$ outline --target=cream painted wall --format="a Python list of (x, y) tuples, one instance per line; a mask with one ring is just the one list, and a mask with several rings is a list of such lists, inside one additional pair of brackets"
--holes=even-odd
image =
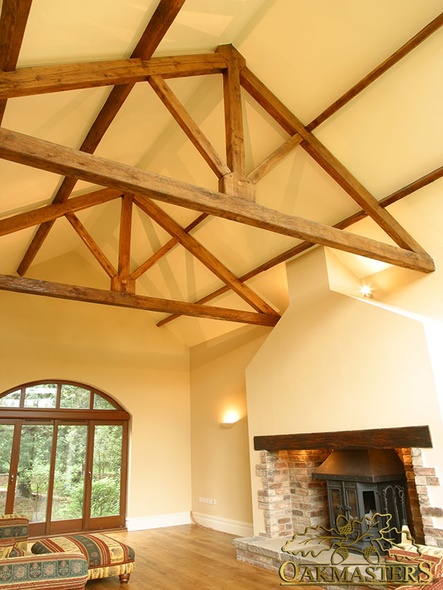
[[(271, 331), (266, 328), (244, 327), (232, 333), (191, 348), (190, 358), (191, 374), (192, 458), (192, 503), (195, 519), (203, 525), (246, 537), (252, 532), (251, 487), (249, 467), (248, 428), (246, 410), (245, 368)], [(240, 419), (232, 428), (225, 428), (221, 426), (225, 413), (231, 410), (238, 411)], [(201, 503), (200, 498), (215, 499), (217, 504)]]
[[(94, 386), (112, 396), (131, 414), (131, 442), (128, 517), (135, 523), (139, 518), (146, 528), (160, 516), (190, 514), (191, 502), (189, 362), (189, 350), (166, 331), (156, 328), (150, 315), (143, 312), (4, 292), (0, 292), (0, 323), (2, 327), (0, 339), (0, 392), (18, 384), (39, 379), (63, 379), (77, 381)], [(64, 263), (74, 266), (80, 262), (74, 258), (63, 257)]]
[[(442, 419), (424, 322), (352, 297), (331, 291), (329, 285), (327, 259), (324, 249), (318, 248), (288, 265), (291, 305), (247, 369), (247, 391), (251, 452), (251, 471), (253, 475), (259, 454), (252, 447), (254, 435), (320, 432), (420, 425), (429, 425), (434, 445), (441, 450)], [(259, 510), (254, 509), (254, 533), (263, 531), (263, 516)], [(443, 474), (441, 452), (434, 455), (432, 464)], [(252, 475), (253, 499), (259, 488), (259, 480)]]
[[(244, 370), (270, 332), (268, 328), (243, 328), (190, 349), (177, 341), (169, 331), (155, 327), (151, 314), (125, 309), (4, 292), (0, 292), (0, 320), (2, 327), (0, 342), (0, 392), (18, 384), (39, 379), (64, 379), (77, 381), (94, 386), (115, 398), (132, 415), (128, 515), (129, 527), (146, 528), (182, 522), (185, 513), (190, 521), (191, 506), (202, 524), (239, 535), (250, 533), (252, 521), (248, 437)], [(85, 284), (106, 289), (106, 283), (81, 255), (62, 255), (56, 264), (42, 262), (38, 269), (39, 278)], [(220, 427), (226, 409), (237, 409), (241, 420), (229, 430)], [(201, 497), (217, 499), (217, 505), (203, 504), (197, 500)]]

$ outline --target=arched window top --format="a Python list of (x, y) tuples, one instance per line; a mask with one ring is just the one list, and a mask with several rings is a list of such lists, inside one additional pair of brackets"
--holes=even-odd
[(76, 410), (91, 411), (124, 412), (123, 408), (114, 400), (102, 392), (83, 384), (73, 382), (54, 380), (27, 383), (9, 390), (0, 394), (0, 406), (3, 410), (8, 408), (17, 410), (36, 409), (45, 411)]

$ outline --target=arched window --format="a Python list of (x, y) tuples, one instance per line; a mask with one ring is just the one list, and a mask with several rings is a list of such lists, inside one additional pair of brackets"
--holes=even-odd
[(25, 384), (0, 394), (0, 513), (20, 513), (29, 516), (31, 536), (123, 527), (125, 522), (129, 414), (106, 394), (88, 386), (72, 382), (51, 380)]

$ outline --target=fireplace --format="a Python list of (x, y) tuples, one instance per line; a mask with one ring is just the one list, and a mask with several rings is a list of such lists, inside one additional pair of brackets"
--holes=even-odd
[[(352, 537), (355, 541), (352, 546), (356, 551), (362, 551), (371, 544), (371, 536), (387, 526), (390, 530), (389, 538), (396, 543), (400, 542), (401, 529), (408, 524), (407, 509), (407, 492), (404, 465), (394, 449), (360, 449), (356, 450), (334, 450), (329, 456), (312, 474), (313, 479), (326, 480), (330, 527), (342, 527), (349, 523), (353, 528)], [(375, 514), (388, 516), (378, 516), (374, 518)]]
[[(370, 455), (381, 449), (389, 458), (387, 471), (370, 476), (377, 481), (359, 481), (345, 480), (348, 487), (355, 483), (362, 484), (357, 493), (363, 508), (396, 513), (399, 530), (405, 518), (416, 542), (433, 547), (443, 547), (443, 531), (433, 519), (443, 517), (443, 509), (432, 505), (431, 498), (432, 487), (440, 485), (434, 467), (423, 465), (423, 449), (432, 447), (429, 428), (416, 426), (412, 427), (304, 434), (259, 436), (254, 438), (254, 449), (260, 452), (260, 463), (255, 467), (260, 483), (258, 490), (258, 508), (265, 519), (253, 537), (234, 540), (238, 559), (267, 569), (277, 570), (282, 560), (281, 548), (285, 542), (296, 534), (303, 534), (307, 526), (329, 526), (330, 520), (328, 502), (327, 480), (316, 477), (327, 459), (338, 451), (363, 450)], [(369, 467), (364, 474), (369, 477)]]

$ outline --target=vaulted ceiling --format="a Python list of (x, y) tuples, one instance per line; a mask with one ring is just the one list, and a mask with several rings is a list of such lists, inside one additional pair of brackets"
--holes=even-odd
[(391, 212), (389, 207), (442, 177), (443, 16), (434, 0), (310, 0), (140, 0), (128, 2), (117, 0), (3, 0), (0, 23), (0, 289), (133, 308), (151, 314), (154, 322), (192, 344), (247, 324), (273, 327), (288, 304), (283, 264), (317, 244), (333, 247), (356, 275), (370, 274), (372, 260), (424, 273), (434, 271), (432, 258)]

